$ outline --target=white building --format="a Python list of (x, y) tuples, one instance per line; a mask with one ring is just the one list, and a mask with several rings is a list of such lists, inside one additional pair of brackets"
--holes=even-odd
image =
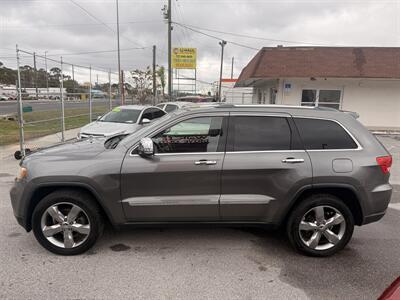
[[(60, 96), (61, 92), (61, 88), (57, 87), (49, 87), (48, 89), (46, 88), (38, 88), (38, 93), (39, 99), (44, 98), (46, 98), (50, 96)], [(23, 92), (27, 93), (30, 96), (36, 96), (36, 88), (23, 88)], [(63, 88), (63, 93), (66, 94), (66, 88)]]
[(14, 85), (0, 85), (0, 95), (1, 97), (5, 97), (9, 98), (10, 97), (15, 98), (17, 95), (16, 86)]
[(343, 110), (354, 111), (360, 114), (359, 120), (370, 129), (393, 130), (400, 130), (400, 48), (362, 47), (263, 47), (242, 71), (235, 87), (253, 87), (253, 103), (312, 106), (325, 106)]
[(251, 104), (253, 100), (253, 88), (243, 87), (235, 87), (235, 85), (237, 81), (237, 79), (222, 79), (221, 82), (221, 89), (222, 101), (227, 102), (225, 103), (240, 104)]

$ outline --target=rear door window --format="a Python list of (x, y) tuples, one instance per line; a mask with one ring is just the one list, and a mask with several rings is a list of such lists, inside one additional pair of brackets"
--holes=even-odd
[(292, 139), (292, 133), (287, 118), (283, 117), (265, 116), (232, 116), (229, 122), (230, 124), (228, 142), (228, 147), (227, 151), (260, 151), (281, 150), (283, 151), (291, 149)]
[(294, 118), (296, 125), (298, 129), (306, 150), (340, 149), (355, 149), (358, 147), (353, 139), (340, 124), (330, 120), (315, 119), (305, 118)]

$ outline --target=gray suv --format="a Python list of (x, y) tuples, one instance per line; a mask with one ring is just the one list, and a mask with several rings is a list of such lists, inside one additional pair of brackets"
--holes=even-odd
[(14, 213), (18, 221), (29, 233), (31, 229), (41, 245), (52, 252), (64, 255), (79, 254), (89, 249), (101, 234), (106, 220), (117, 227), (124, 225), (188, 224), (254, 225), (285, 228), (288, 238), (295, 249), (307, 255), (328, 256), (340, 250), (349, 242), (355, 225), (362, 225), (377, 221), (383, 217), (391, 197), (392, 187), (388, 182), (392, 157), (378, 140), (350, 114), (326, 108), (287, 107), (279, 106), (243, 106), (221, 105), (216, 107), (183, 109), (168, 115), (130, 135), (119, 135), (108, 138), (90, 139), (72, 142), (40, 150), (25, 157), (21, 163), (21, 168), (10, 193)]

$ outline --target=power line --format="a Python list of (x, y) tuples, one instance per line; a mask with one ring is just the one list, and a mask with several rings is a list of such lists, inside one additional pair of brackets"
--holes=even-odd
[(210, 29), (192, 25), (182, 24), (174, 22), (177, 24), (181, 26), (186, 26), (187, 28), (198, 29), (206, 31), (224, 34), (252, 39), (268, 41), (273, 42), (292, 43), (293, 44), (304, 44), (318, 46), (333, 46), (331, 45), (318, 43), (314, 43), (301, 41), (296, 41), (286, 40), (276, 39), (261, 37), (254, 36), (243, 34), (228, 32), (217, 30)]
[(173, 23), (175, 24), (192, 31), (215, 39), (220, 41), (223, 40), (224, 40), (230, 43), (231, 44), (245, 48), (257, 51), (261, 50), (259, 48), (255, 48), (250, 46), (239, 43), (229, 40), (219, 37), (206, 33), (203, 32), (180, 23), (174, 22)]
[[(40, 28), (59, 27), (71, 27), (92, 26), (104, 26), (104, 24), (111, 25), (115, 25), (118, 23), (114, 22), (104, 22), (102, 23), (80, 23), (60, 24), (38, 24), (29, 26), (13, 26), (1, 25), (6, 29), (32, 29), (33, 26), (36, 28)], [(144, 20), (142, 21), (136, 21), (120, 22), (120, 24), (132, 24), (151, 23), (160, 23), (164, 21), (156, 20)]]
[[(91, 54), (112, 53), (119, 51), (116, 49), (112, 49), (114, 50), (107, 50), (91, 51), (83, 52), (63, 53), (59, 53), (48, 55), (46, 56), (49, 57), (70, 56), (80, 55)], [(120, 51), (142, 50), (143, 50), (150, 47), (137, 47), (135, 48), (128, 48), (120, 49)], [(7, 59), (13, 59), (17, 57), (13, 56), (0, 56), (0, 58)]]
[[(77, 3), (73, 0), (70, 0), (70, 2), (74, 4), (76, 6), (82, 10), (88, 15), (97, 21), (101, 24), (103, 25), (114, 33), (117, 34), (116, 30), (107, 24), (91, 13), (86, 9)], [(134, 41), (133, 41), (126, 37), (121, 35), (121, 37), (122, 37), (128, 41), (139, 46), (144, 47), (144, 46)]]
[[(119, 51), (116, 49), (112, 50), (106, 50), (92, 51), (84, 52), (66, 53), (60, 53), (48, 55), (49, 56), (68, 56), (79, 55), (92, 54), (109, 53), (113, 53)], [(142, 50), (149, 47), (137, 47), (135, 48), (128, 48), (120, 49), (120, 51), (140, 50)]]

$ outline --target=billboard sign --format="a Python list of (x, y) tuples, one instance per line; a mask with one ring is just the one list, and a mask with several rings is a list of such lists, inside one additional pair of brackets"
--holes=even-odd
[(173, 48), (172, 51), (172, 68), (177, 69), (196, 69), (197, 52), (197, 48)]

